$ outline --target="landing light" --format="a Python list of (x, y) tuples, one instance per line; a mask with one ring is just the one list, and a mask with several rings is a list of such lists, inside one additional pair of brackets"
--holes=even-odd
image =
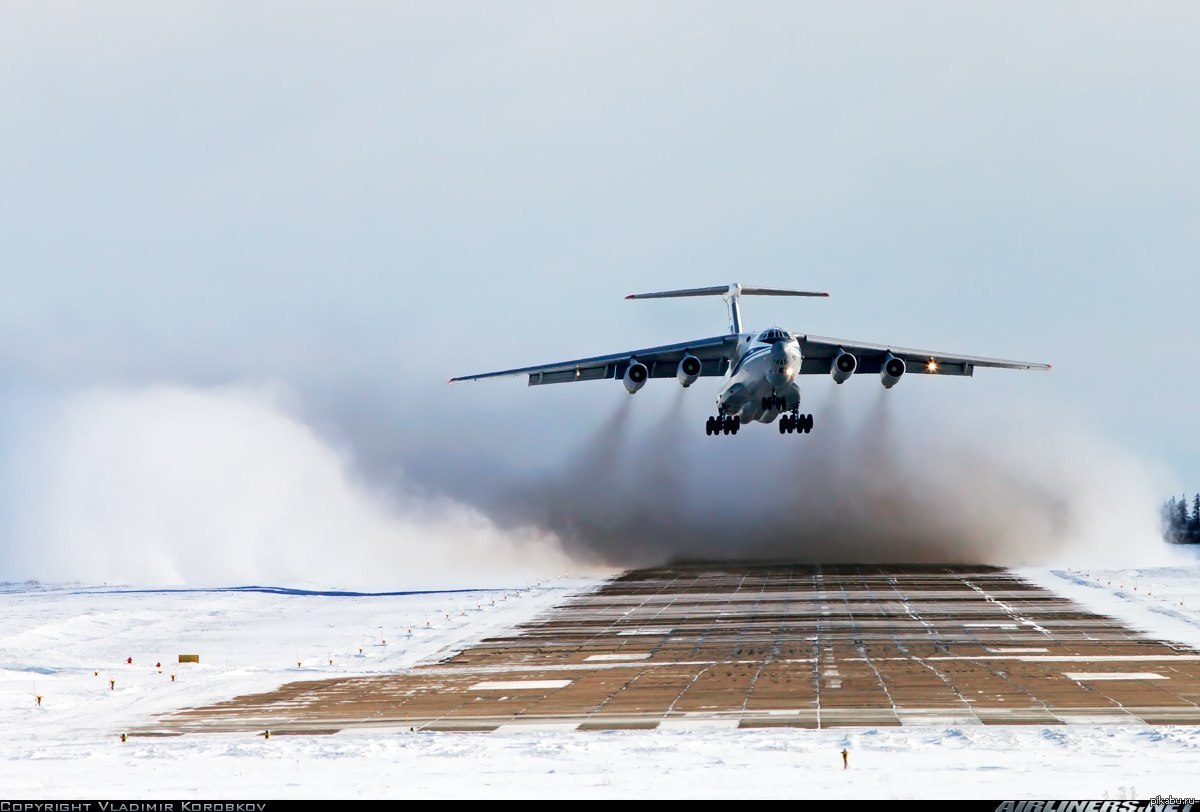
[(938, 370), (938, 366), (937, 361), (931, 358), (927, 363), (926, 367), (927, 373), (936, 373)]

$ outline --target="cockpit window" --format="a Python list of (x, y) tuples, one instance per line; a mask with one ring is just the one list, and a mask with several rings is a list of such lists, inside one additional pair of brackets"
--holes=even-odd
[(791, 335), (785, 330), (777, 328), (772, 328), (762, 332), (758, 337), (758, 341), (762, 343), (773, 344), (782, 341), (787, 341), (791, 339)]

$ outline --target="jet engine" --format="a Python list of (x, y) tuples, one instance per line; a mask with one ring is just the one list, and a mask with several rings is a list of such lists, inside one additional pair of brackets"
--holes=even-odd
[(831, 372), (833, 379), (837, 384), (841, 384), (850, 378), (857, 368), (857, 359), (854, 355), (840, 348), (839, 351), (833, 362)]
[(635, 361), (627, 367), (623, 377), (623, 383), (626, 389), (630, 394), (634, 394), (644, 386), (648, 378), (649, 371), (645, 364)]
[(907, 369), (905, 363), (902, 359), (895, 356), (889, 351), (885, 356), (883, 366), (881, 372), (881, 381), (884, 387), (889, 389), (896, 385)]
[(677, 378), (682, 387), (688, 387), (697, 380), (700, 374), (702, 367), (701, 361), (697, 358), (689, 354), (685, 356), (680, 361), (677, 367)]

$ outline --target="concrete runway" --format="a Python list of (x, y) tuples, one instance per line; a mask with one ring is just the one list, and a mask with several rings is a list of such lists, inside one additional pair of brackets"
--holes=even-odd
[(801, 727), (1006, 724), (1200, 724), (1200, 652), (1144, 637), (1109, 618), (1093, 614), (1002, 569), (979, 566), (809, 566), (752, 562), (681, 564), (629, 572), (567, 602), (506, 636), (484, 641), (443, 662), (392, 675), (292, 683), (274, 691), (164, 716), (141, 734), (231, 731), (330, 733), (349, 728), (481, 731), (541, 728), (589, 730), (694, 727)]

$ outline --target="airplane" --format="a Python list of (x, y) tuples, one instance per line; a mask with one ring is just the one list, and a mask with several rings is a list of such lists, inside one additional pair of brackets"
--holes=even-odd
[(707, 418), (706, 435), (735, 435), (743, 425), (753, 422), (769, 424), (779, 418), (779, 433), (809, 434), (814, 428), (813, 414), (800, 414), (801, 391), (797, 381), (799, 375), (828, 374), (840, 385), (857, 373), (878, 374), (885, 389), (892, 389), (907, 373), (972, 377), (976, 367), (1049, 371), (1049, 364), (951, 354), (799, 334), (773, 326), (758, 333), (743, 331), (739, 301), (742, 296), (828, 297), (829, 293), (733, 284), (628, 295), (628, 300), (708, 296), (721, 296), (728, 306), (730, 328), (725, 335), (613, 354), (452, 378), (449, 383), (506, 376), (528, 375), (529, 386), (587, 380), (619, 379), (632, 396), (651, 378), (676, 378), (684, 388), (691, 386), (699, 377), (726, 376), (716, 400), (716, 415)]

